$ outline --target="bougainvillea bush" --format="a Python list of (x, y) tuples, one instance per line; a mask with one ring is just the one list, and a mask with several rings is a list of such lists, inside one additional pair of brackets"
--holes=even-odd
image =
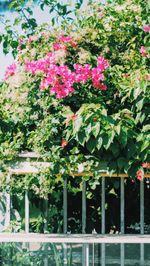
[[(149, 61), (149, 51), (148, 42), (150, 27), (148, 23), (148, 9), (146, 1), (136, 0), (117, 1), (101, 4), (93, 3), (84, 10), (77, 12), (75, 20), (52, 28), (45, 26), (37, 27), (33, 35), (28, 36), (20, 36), (18, 41), (17, 54), (13, 64), (7, 68), (4, 80), (0, 86), (0, 123), (0, 158), (3, 163), (14, 158), (20, 151), (35, 151), (41, 154), (45, 160), (51, 162), (50, 175), (46, 175), (60, 182), (62, 176), (71, 173), (93, 172), (93, 182), (97, 182), (94, 176), (98, 175), (103, 164), (110, 173), (128, 173), (130, 177), (142, 179), (145, 171), (149, 168), (150, 156), (149, 152), (150, 144), (150, 108), (149, 104), (150, 96), (148, 65)], [(43, 182), (40, 192), (45, 187)]]

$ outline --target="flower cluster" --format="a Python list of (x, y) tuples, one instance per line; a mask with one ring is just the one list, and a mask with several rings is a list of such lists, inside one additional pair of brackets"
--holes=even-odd
[(141, 45), (140, 52), (143, 57), (146, 57), (147, 56), (146, 49), (143, 45), (142, 47)]
[(92, 69), (92, 79), (93, 85), (94, 87), (99, 89), (102, 90), (106, 90), (107, 86), (103, 83), (99, 81), (103, 81), (104, 80), (104, 76), (103, 73), (106, 68), (108, 68), (108, 61), (102, 57), (100, 57), (102, 56), (98, 57), (98, 63), (97, 67)]
[(143, 28), (144, 32), (150, 32), (150, 25), (144, 25)]
[(142, 162), (142, 167), (145, 168), (146, 168), (150, 169), (150, 163), (146, 162), (144, 162), (143, 164)]
[(42, 74), (43, 76), (40, 86), (40, 90), (50, 89), (50, 93), (55, 94), (57, 98), (63, 98), (74, 92), (74, 83), (81, 83), (85, 84), (90, 78), (92, 81), (93, 87), (97, 88), (101, 90), (106, 90), (106, 85), (102, 82), (104, 79), (104, 72), (107, 67), (108, 69), (108, 61), (101, 56), (98, 57), (97, 62), (97, 67), (92, 68), (91, 65), (87, 64), (82, 65), (80, 64), (74, 64), (72, 67), (72, 71), (66, 64), (58, 64), (57, 57), (57, 50), (67, 50), (67, 46), (65, 46), (66, 43), (71, 45), (74, 49), (77, 45), (76, 41), (75, 41), (69, 36), (67, 37), (62, 35), (58, 37), (58, 42), (53, 44), (53, 52), (49, 52), (44, 58), (38, 60), (34, 60), (30, 62), (26, 62), (26, 71), (30, 72), (34, 75)]
[(144, 178), (144, 174), (143, 169), (142, 171), (141, 169), (137, 171), (136, 176), (139, 181), (142, 181)]
[(33, 59), (31, 62), (27, 61), (26, 64), (26, 70), (32, 73), (32, 75), (35, 75), (41, 73), (47, 73), (48, 71), (49, 66), (53, 64), (55, 63), (53, 62), (55, 62), (53, 53), (49, 53), (46, 55), (47, 56), (43, 58), (35, 61)]
[(10, 65), (9, 65), (6, 70), (5, 75), (5, 79), (6, 81), (9, 77), (14, 75), (16, 71), (17, 67), (18, 66), (14, 63)]

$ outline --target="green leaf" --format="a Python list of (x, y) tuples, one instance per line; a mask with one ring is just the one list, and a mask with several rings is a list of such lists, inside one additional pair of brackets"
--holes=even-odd
[(137, 111), (141, 111), (141, 110), (143, 107), (144, 102), (144, 98), (143, 98), (136, 103)]
[(44, 10), (44, 3), (43, 3), (41, 4), (40, 5), (41, 10), (42, 9), (43, 12)]
[(121, 125), (119, 124), (113, 128), (115, 129), (115, 130), (118, 135), (120, 135)]
[(92, 128), (92, 132), (95, 138), (97, 138), (98, 135), (100, 131), (100, 122), (97, 122)]
[(2, 42), (3, 38), (2, 34), (1, 36), (0, 34), (0, 44)]
[(126, 165), (126, 161), (124, 157), (121, 157), (117, 160), (117, 164), (119, 169), (124, 169), (122, 168)]
[(93, 138), (94, 139), (90, 139), (86, 145), (87, 148), (92, 154), (96, 148), (97, 144), (97, 140)]
[(65, 108), (64, 106), (61, 114), (63, 117), (67, 117), (69, 115), (73, 115), (74, 114), (69, 106), (65, 106)]
[(142, 152), (150, 146), (150, 142), (148, 141), (146, 141), (142, 144), (141, 151)]
[(115, 142), (111, 144), (111, 148), (110, 146), (112, 152), (115, 157), (117, 157), (119, 155), (120, 151), (119, 146), (117, 142)]
[(90, 134), (92, 130), (92, 126), (90, 122), (90, 125), (89, 123), (85, 130), (86, 134), (89, 135)]
[(79, 115), (75, 121), (74, 119), (73, 128), (73, 135), (75, 135), (79, 130), (82, 124), (82, 117), (80, 116)]
[(142, 132), (146, 132), (149, 131), (150, 133), (150, 124), (143, 126), (142, 131)]
[(114, 131), (107, 131), (109, 132), (105, 134), (103, 138), (103, 145), (106, 150), (108, 149), (113, 141), (115, 133), (114, 135)]
[(134, 89), (133, 93), (134, 99), (138, 99), (137, 98), (141, 93), (142, 91), (139, 86), (138, 88)]
[(99, 137), (97, 141), (97, 146), (96, 146), (99, 151), (102, 146), (103, 141), (102, 137)]
[(124, 146), (126, 146), (127, 142), (127, 132), (122, 130), (121, 131), (121, 135), (120, 133), (121, 139), (121, 144)]
[(51, 21), (52, 21), (52, 26), (54, 26), (55, 22), (55, 17), (53, 17)]
[(77, 137), (76, 137), (78, 142), (83, 146), (84, 146), (86, 139), (86, 135), (84, 131), (80, 131), (77, 133)]

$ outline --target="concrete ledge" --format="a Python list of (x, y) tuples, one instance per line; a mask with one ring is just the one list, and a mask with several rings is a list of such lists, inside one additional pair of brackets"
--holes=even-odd
[(84, 234), (64, 234), (41, 234), (31, 233), (27, 234), (23, 233), (0, 233), (0, 243), (13, 242), (35, 243), (90, 243), (88, 244), (97, 243), (120, 244), (122, 243), (127, 244), (138, 244), (145, 243), (150, 244), (150, 235), (104, 235), (96, 234), (98, 235)]

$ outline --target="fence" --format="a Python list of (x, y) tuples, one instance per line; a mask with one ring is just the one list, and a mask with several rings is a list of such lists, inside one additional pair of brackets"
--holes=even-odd
[[(100, 265), (105, 265), (105, 243), (120, 243), (120, 251), (121, 265), (124, 265), (125, 252), (124, 245), (126, 243), (140, 243), (140, 257), (141, 265), (144, 265), (144, 243), (150, 243), (150, 237), (144, 237), (144, 180), (140, 182), (140, 236), (132, 237), (132, 238), (125, 234), (125, 180), (129, 176), (125, 174), (116, 175), (118, 174), (113, 174), (112, 177), (120, 177), (120, 235), (111, 236), (105, 235), (105, 184), (106, 178), (110, 176), (105, 170), (100, 173), (101, 183), (101, 223), (101, 235), (90, 235), (89, 238), (86, 234), (86, 224), (87, 220), (86, 213), (86, 181), (83, 181), (82, 186), (82, 235), (76, 236), (70, 235), (72, 236), (67, 236), (68, 226), (68, 216), (67, 211), (68, 207), (67, 194), (67, 177), (64, 181), (63, 190), (63, 236), (55, 235), (45, 235), (40, 237), (40, 241), (44, 241), (46, 242), (51, 241), (56, 243), (63, 240), (63, 243), (74, 243), (77, 241), (81, 243), (101, 243), (102, 264)], [(9, 178), (11, 178), (11, 175), (22, 175), (33, 173), (38, 173), (40, 167), (48, 167), (51, 165), (49, 163), (41, 162), (30, 162), (25, 158), (36, 158), (35, 154), (22, 154), (21, 157), (24, 160), (20, 162), (19, 161), (9, 168)], [(25, 232), (27, 235), (20, 236), (23, 241), (34, 242), (34, 236), (29, 236), (30, 212), (29, 207), (29, 203), (28, 190), (25, 193)], [(6, 211), (5, 228), (9, 227), (10, 221), (11, 199), (10, 194), (6, 193)], [(89, 249), (88, 245), (84, 245), (83, 248), (83, 256), (87, 258), (83, 265), (89, 265), (88, 258)], [(1, 232), (0, 236), (1, 242), (7, 241), (10, 237), (10, 234), (9, 236)], [(81, 176), (88, 175), (92, 176), (92, 173), (75, 173), (72, 175)], [(17, 240), (19, 236), (16, 233), (13, 237), (13, 241)], [(146, 174), (144, 178), (149, 178), (150, 174)], [(45, 224), (45, 232), (47, 229), (47, 224)], [(47, 208), (48, 208), (48, 202), (46, 204)], [(35, 238), (37, 242), (37, 239), (35, 234)], [(67, 254), (65, 251), (65, 257)]]

